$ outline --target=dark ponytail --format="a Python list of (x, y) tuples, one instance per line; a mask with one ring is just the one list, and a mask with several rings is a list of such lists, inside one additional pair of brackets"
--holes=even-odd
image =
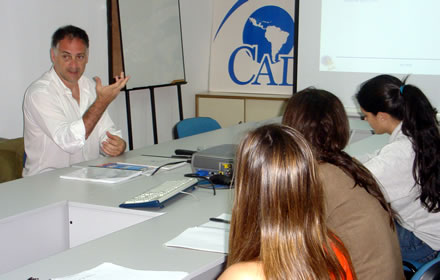
[(413, 176), (417, 184), (421, 186), (421, 189), (419, 198), (422, 204), (428, 211), (433, 213), (440, 212), (440, 157), (440, 139), (439, 124), (436, 118), (437, 111), (431, 104), (427, 98), (420, 89), (413, 85), (407, 84), (392, 76), (386, 75), (380, 75), (364, 83), (356, 95), (357, 100), (363, 109), (376, 115), (379, 112), (384, 112), (389, 114), (396, 119), (402, 121), (402, 133), (410, 138), (415, 154), (415, 159), (413, 165)]

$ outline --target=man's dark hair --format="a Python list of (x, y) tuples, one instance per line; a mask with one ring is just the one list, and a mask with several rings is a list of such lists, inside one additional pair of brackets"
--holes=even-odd
[(52, 36), (51, 48), (56, 48), (59, 42), (65, 38), (66, 36), (70, 39), (77, 38), (83, 41), (87, 48), (89, 47), (89, 39), (87, 33), (82, 29), (72, 25), (68, 25), (66, 26), (60, 27)]

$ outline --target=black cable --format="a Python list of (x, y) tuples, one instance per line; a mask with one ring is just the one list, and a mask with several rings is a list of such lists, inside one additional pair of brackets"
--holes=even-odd
[(156, 173), (163, 167), (170, 165), (172, 165), (182, 163), (186, 163), (189, 161), (179, 161), (175, 162), (172, 162), (166, 163), (156, 168), (151, 174), (152, 177), (155, 173)]
[(184, 175), (185, 177), (198, 178), (206, 180), (211, 184), (213, 190), (213, 194), (215, 197), (216, 193), (215, 184), (212, 182), (208, 176), (205, 176), (199, 175), (195, 173), (189, 173), (191, 174), (186, 174)]

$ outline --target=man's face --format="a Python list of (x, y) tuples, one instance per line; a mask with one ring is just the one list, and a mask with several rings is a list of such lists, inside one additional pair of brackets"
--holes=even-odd
[(71, 38), (66, 37), (59, 42), (56, 48), (51, 48), (51, 57), (55, 70), (61, 79), (68, 88), (75, 86), (85, 70), (86, 65), (88, 61), (88, 50), (85, 44), (81, 39), (75, 38), (71, 39)]

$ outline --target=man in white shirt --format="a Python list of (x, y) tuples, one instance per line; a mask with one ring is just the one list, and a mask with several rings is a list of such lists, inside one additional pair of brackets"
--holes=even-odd
[(60, 28), (52, 35), (51, 56), (53, 67), (38, 80), (32, 83), (26, 92), (23, 105), (24, 119), (24, 134), (25, 150), (27, 157), (25, 166), (23, 170), (23, 176), (33, 175), (58, 168), (67, 167), (76, 163), (97, 158), (99, 154), (111, 156), (117, 156), (125, 152), (126, 144), (121, 137), (121, 132), (116, 129), (106, 110), (108, 106), (116, 97), (128, 81), (129, 77), (124, 77), (124, 72), (119, 76), (115, 77), (115, 83), (107, 86), (102, 85), (100, 78), (96, 77), (94, 82), (83, 75), (88, 59), (89, 40), (85, 31), (77, 27), (69, 25)]

